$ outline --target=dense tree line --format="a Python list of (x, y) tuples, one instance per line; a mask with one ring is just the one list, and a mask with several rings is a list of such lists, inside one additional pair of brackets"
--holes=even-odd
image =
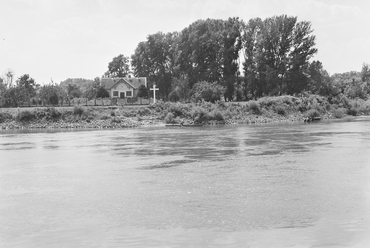
[[(214, 92), (223, 92), (224, 100), (249, 100), (269, 95), (298, 94), (306, 92), (332, 97), (336, 97), (340, 94), (352, 98), (361, 98), (366, 99), (370, 93), (370, 68), (368, 64), (364, 64), (361, 72), (329, 75), (320, 61), (312, 61), (313, 56), (318, 52), (310, 21), (298, 21), (296, 17), (282, 15), (264, 19), (256, 18), (245, 22), (236, 18), (231, 18), (224, 20), (209, 19), (196, 21), (181, 31), (167, 34), (160, 32), (148, 36), (146, 41), (140, 42), (131, 58), (131, 67), (135, 76), (146, 76), (150, 84), (156, 84), (160, 89), (160, 95), (164, 100), (169, 97), (186, 101), (190, 99), (199, 99), (195, 95), (202, 95), (199, 90), (212, 87)], [(198, 85), (209, 83), (202, 88)], [(221, 91), (219, 86), (224, 87)]]
[(84, 98), (90, 100), (96, 98), (102, 98), (109, 97), (108, 93), (100, 84), (100, 78), (95, 78), (94, 80), (82, 79), (68, 79), (62, 82), (58, 85), (53, 82), (43, 85), (36, 84), (35, 80), (27, 74), (25, 74), (17, 79), (13, 82), (14, 73), (8, 72), (2, 77), (0, 77), (0, 106), (10, 107), (38, 105), (62, 105), (68, 103), (73, 99), (78, 98)]
[[(298, 21), (296, 17), (281, 15), (264, 19), (254, 18), (246, 22), (237, 18), (198, 20), (179, 32), (157, 33), (148, 35), (145, 41), (139, 42), (131, 57), (120, 54), (108, 63), (108, 69), (102, 77), (131, 77), (129, 76), (148, 77), (148, 88), (140, 87), (139, 96), (147, 97), (150, 87), (155, 84), (159, 87), (159, 97), (165, 100), (178, 101), (202, 100), (215, 101), (221, 99), (237, 101), (255, 99), (263, 96), (288, 94), (293, 95), (305, 92), (327, 96), (331, 99), (347, 97), (367, 99), (370, 93), (370, 67), (368, 63), (363, 64), (361, 72), (352, 72), (330, 75), (324, 68), (320, 61), (311, 60), (318, 51), (310, 22), (306, 21)], [(56, 104), (65, 102), (75, 98), (85, 98), (90, 99), (109, 96), (106, 90), (100, 86), (100, 78), (90, 79), (67, 79), (57, 84), (52, 83), (40, 86), (27, 73), (15, 80), (13, 71), (7, 71), (0, 79), (0, 90), (1, 104), (7, 106), (15, 106), (33, 101), (40, 101), (47, 104)]]
[[(160, 97), (167, 99), (169, 95), (173, 96), (175, 90), (180, 99), (186, 100), (190, 97), (183, 93), (186, 88), (191, 94), (195, 90), (194, 85), (200, 82), (215, 83), (223, 88), (223, 97), (227, 100), (246, 100), (267, 95), (294, 94), (307, 90), (311, 90), (311, 86), (318, 87), (316, 79), (310, 72), (314, 74), (320, 69), (320, 62), (316, 62), (311, 66), (309, 61), (317, 52), (315, 45), (315, 38), (310, 22), (304, 21), (298, 22), (296, 17), (282, 16), (269, 17), (264, 20), (258, 18), (252, 19), (247, 23), (237, 18), (230, 18), (226, 20), (213, 19), (199, 20), (191, 24), (180, 32), (164, 33), (160, 32), (149, 35), (145, 41), (140, 42), (131, 58), (131, 66), (134, 76), (146, 76), (150, 84), (156, 84), (159, 88)], [(128, 65), (127, 57), (120, 55), (122, 63)], [(115, 57), (111, 63), (119, 64)], [(115, 74), (113, 70), (105, 75)]]

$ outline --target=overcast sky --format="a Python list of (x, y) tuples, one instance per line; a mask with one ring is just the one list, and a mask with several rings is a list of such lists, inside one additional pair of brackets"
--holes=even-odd
[(180, 31), (198, 19), (238, 17), (245, 21), (257, 17), (263, 18), (284, 14), (297, 16), (299, 21), (311, 21), (319, 53), (313, 58), (322, 62), (325, 69), (331, 74), (352, 71), (360, 71), (364, 62), (370, 63), (370, 1), (364, 0), (177, 0), (0, 0), (0, 76), (9, 69), (13, 70), (16, 78), (27, 73), (40, 84), (48, 83), (52, 80), (57, 83), (68, 78), (84, 78), (91, 79), (104, 74), (110, 61), (119, 54), (131, 56), (139, 42), (146, 40), (147, 35), (160, 31), (165, 32)]

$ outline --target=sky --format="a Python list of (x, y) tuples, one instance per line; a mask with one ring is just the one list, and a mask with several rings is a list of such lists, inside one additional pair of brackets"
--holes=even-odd
[(0, 77), (10, 69), (14, 72), (16, 78), (28, 73), (38, 84), (58, 83), (69, 78), (81, 78), (92, 79), (102, 76), (107, 70), (108, 63), (117, 55), (131, 56), (140, 41), (145, 41), (147, 36), (159, 31), (166, 32), (180, 31), (195, 21), (201, 19), (227, 19), (231, 17), (238, 17), (247, 22), (249, 19), (259, 17), (263, 19), (277, 15), (285, 14), (298, 17), (298, 21), (307, 21), (311, 22), (318, 52), (313, 59), (321, 61), (324, 67), (330, 74), (361, 70), (363, 63), (370, 63), (370, 14), (370, 1), (365, 0), (178, 0), (0, 0)]

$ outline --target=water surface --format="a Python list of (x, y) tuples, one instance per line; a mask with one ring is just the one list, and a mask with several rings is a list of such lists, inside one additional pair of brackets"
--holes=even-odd
[(289, 247), (370, 247), (370, 118), (359, 118), (351, 121), (335, 121), (312, 124), (282, 124), (179, 128), (156, 127), (118, 130), (72, 131), (0, 131), (0, 247)]

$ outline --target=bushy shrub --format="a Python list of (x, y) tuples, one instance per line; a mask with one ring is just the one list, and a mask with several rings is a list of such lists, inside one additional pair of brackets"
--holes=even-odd
[(262, 113), (259, 103), (255, 101), (250, 101), (248, 104), (250, 110), (255, 114), (260, 115)]
[(288, 105), (293, 105), (293, 101), (295, 101), (294, 97), (290, 96), (282, 96), (281, 99), (282, 97), (282, 102)]
[(103, 115), (99, 118), (102, 120), (107, 120), (111, 118), (111, 117), (107, 115)]
[(49, 116), (53, 118), (57, 118), (61, 116), (61, 114), (56, 108), (52, 107), (48, 107), (46, 110), (46, 111), (49, 115)]
[(298, 109), (301, 113), (305, 113), (303, 112), (307, 111), (308, 107), (307, 104), (306, 104), (302, 102), (300, 104), (299, 102)]
[(195, 102), (204, 100), (205, 101), (210, 102), (214, 102), (221, 99), (222, 95), (225, 93), (226, 89), (221, 85), (215, 82), (211, 83), (204, 81), (196, 83), (193, 87), (192, 92), (192, 98)]
[(334, 116), (334, 117), (339, 118), (343, 118), (341, 117), (345, 116), (346, 112), (346, 109), (344, 108), (334, 108), (332, 111), (332, 112)]
[(168, 96), (169, 100), (172, 102), (176, 102), (180, 100), (180, 97), (176, 90), (173, 90)]
[(224, 120), (224, 116), (223, 115), (220, 111), (216, 110), (215, 110), (211, 112), (210, 115), (210, 119), (219, 121), (223, 121)]
[(76, 115), (81, 116), (84, 112), (84, 111), (83, 107), (78, 106), (74, 106), (73, 110), (73, 114)]
[[(147, 98), (148, 96), (148, 90), (144, 85), (140, 85), (139, 89), (138, 90), (137, 97)], [(109, 98), (109, 93), (108, 96)]]
[(308, 110), (305, 114), (305, 116), (312, 119), (316, 117), (320, 117), (320, 112), (317, 110), (315, 109), (312, 109)]
[(95, 115), (93, 111), (90, 109), (89, 108), (86, 112), (85, 110), (81, 117), (83, 120), (91, 121), (91, 120), (95, 119)]
[(35, 114), (27, 110), (26, 110), (19, 112), (16, 117), (16, 120), (24, 122), (25, 121), (30, 121), (36, 118)]
[(113, 117), (112, 119), (111, 117), (111, 123), (121, 123), (121, 119), (117, 117)]
[(284, 116), (287, 114), (286, 108), (282, 105), (276, 105), (274, 109), (277, 114)]
[(232, 117), (233, 115), (233, 114), (230, 109), (228, 109), (224, 111), (223, 114), (224, 119), (228, 119)]
[(151, 112), (149, 108), (142, 108), (138, 110), (137, 114), (140, 116), (146, 116), (151, 114)]
[(10, 113), (6, 112), (0, 112), (0, 123), (1, 123), (7, 120), (11, 120), (12, 119), (12, 115)]
[(167, 110), (175, 115), (175, 117), (180, 116), (187, 116), (188, 114), (188, 108), (186, 104), (176, 103), (177, 104), (172, 103), (167, 109)]
[(169, 112), (169, 114), (168, 112), (164, 119), (165, 123), (174, 123), (175, 119), (175, 115), (173, 113)]
[(205, 122), (209, 120), (209, 113), (204, 108), (200, 107), (196, 107), (192, 110), (191, 115), (191, 116), (195, 123), (201, 123)]
[(358, 115), (359, 111), (359, 110), (358, 108), (354, 106), (350, 106), (347, 111), (347, 114), (350, 115), (354, 116)]

